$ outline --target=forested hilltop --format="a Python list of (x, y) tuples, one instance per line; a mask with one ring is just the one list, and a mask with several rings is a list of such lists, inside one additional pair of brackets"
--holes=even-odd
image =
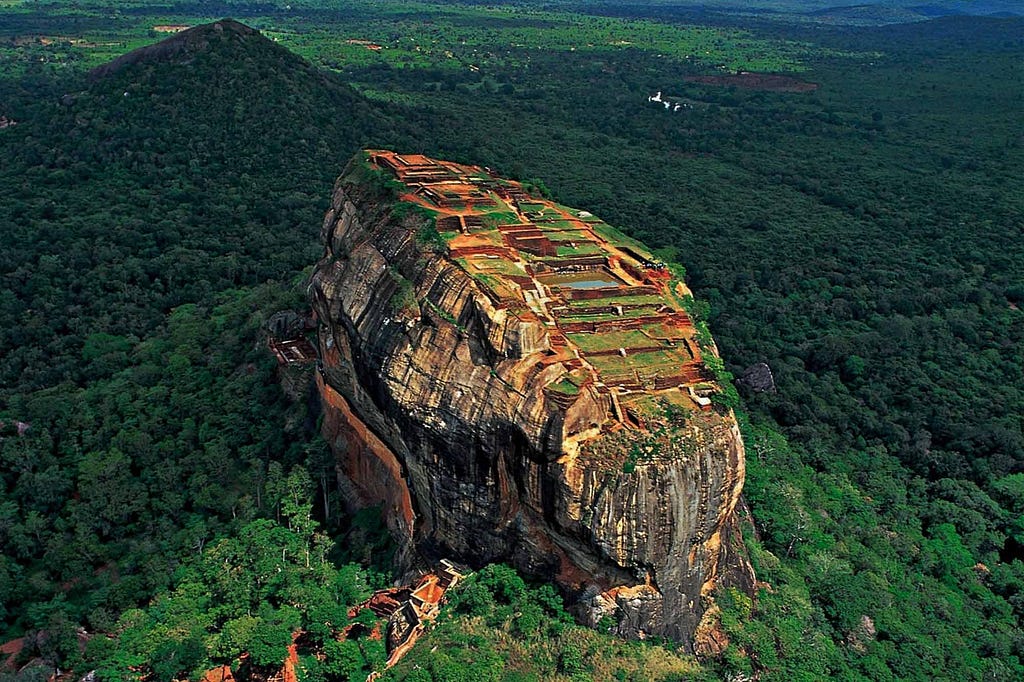
[[(1022, 671), (1024, 327), (1024, 195), (1021, 190), (1024, 27), (1020, 20), (953, 17), (889, 28), (824, 28), (660, 7), (646, 19), (592, 16), (512, 4), (499, 7), (281, 4), (123, 3), (115, 16), (104, 3), (0, 3), (0, 166), (4, 247), (0, 254), (0, 544), (0, 613), (4, 642), (27, 634), (23, 655), (117, 680), (134, 669), (164, 680), (188, 677), (249, 651), (251, 673), (275, 668), (296, 628), (306, 629), (326, 664), (305, 656), (309, 679), (362, 679), (383, 657), (371, 638), (329, 643), (370, 587), (389, 581), (386, 535), (372, 512), (345, 518), (306, 403), (285, 398), (262, 342), (267, 318), (278, 309), (303, 307), (304, 268), (319, 256), (316, 237), (333, 180), (354, 150), (368, 146), (408, 149), (493, 167), (592, 211), (684, 265), (731, 372), (767, 362), (777, 390), (758, 393), (741, 382), (748, 461), (749, 544), (762, 586), (755, 600), (720, 594), (728, 646), (721, 658), (698, 663), (656, 643), (624, 643), (570, 624), (555, 593), (494, 566), (469, 582), (434, 630), (389, 676), (395, 679), (716, 679), (757, 673), (764, 679), (1020, 679)], [(89, 77), (87, 70), (167, 35), (153, 28), (213, 21), (207, 11), (241, 15), (273, 41), (228, 24), (188, 50)], [(811, 87), (774, 89), (729, 77), (742, 70), (776, 72)]]

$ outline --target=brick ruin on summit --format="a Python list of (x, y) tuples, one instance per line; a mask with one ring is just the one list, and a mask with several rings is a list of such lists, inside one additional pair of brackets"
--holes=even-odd
[(506, 310), (525, 322), (542, 323), (548, 332), (548, 349), (540, 361), (547, 366), (560, 361), (570, 370), (569, 378), (546, 387), (546, 392), (554, 401), (569, 404), (584, 387), (592, 386), (600, 393), (610, 394), (617, 418), (624, 426), (643, 425), (642, 410), (630, 407), (651, 393), (694, 409), (709, 410), (714, 384), (696, 340), (696, 330), (681, 301), (690, 294), (683, 282), (674, 280), (668, 268), (639, 244), (620, 234), (596, 217), (529, 194), (521, 184), (500, 178), (482, 168), (387, 151), (370, 151), (368, 161), (378, 169), (388, 171), (405, 186), (399, 199), (430, 211), (447, 246), (448, 257), (470, 275), (496, 308)]

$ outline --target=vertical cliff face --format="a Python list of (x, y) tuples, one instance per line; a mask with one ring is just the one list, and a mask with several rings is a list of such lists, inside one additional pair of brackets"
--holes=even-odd
[(518, 184), (494, 178), (480, 169), (388, 152), (367, 152), (355, 158), (339, 180), (321, 232), (326, 251), (313, 276), (309, 292), (318, 318), (325, 436), (336, 453), (341, 481), (355, 504), (382, 504), (390, 527), (403, 546), (405, 562), (446, 555), (473, 565), (504, 560), (531, 574), (555, 580), (570, 595), (582, 620), (592, 623), (611, 615), (625, 636), (659, 635), (690, 643), (715, 585), (726, 583), (750, 589), (753, 577), (743, 555), (734, 515), (743, 480), (745, 453), (732, 413), (713, 405), (717, 389), (706, 366), (715, 348), (692, 326), (681, 304), (688, 291), (647, 252), (589, 214), (530, 197)]

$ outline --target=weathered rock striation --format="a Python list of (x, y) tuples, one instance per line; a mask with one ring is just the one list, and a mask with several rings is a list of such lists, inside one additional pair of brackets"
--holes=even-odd
[(556, 581), (572, 599), (579, 618), (592, 625), (609, 615), (623, 636), (665, 636), (690, 645), (716, 585), (734, 585), (749, 591), (754, 581), (733, 514), (744, 482), (744, 449), (734, 417), (719, 401), (713, 370), (715, 349), (705, 331), (686, 316), (686, 286), (643, 248), (589, 214), (529, 196), (519, 184), (494, 177), (479, 168), (371, 150), (355, 157), (339, 180), (321, 232), (326, 252), (313, 274), (309, 293), (319, 322), (320, 388), (324, 410), (323, 432), (338, 458), (339, 480), (355, 505), (381, 505), (407, 565), (445, 555), (472, 565), (504, 560), (531, 574)]

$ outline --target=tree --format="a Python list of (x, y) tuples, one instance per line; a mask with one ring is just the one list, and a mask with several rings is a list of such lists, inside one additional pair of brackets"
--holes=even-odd
[(356, 677), (363, 671), (367, 664), (357, 643), (350, 640), (339, 641), (331, 639), (324, 642), (324, 650), (325, 658), (323, 664), (323, 668), (328, 680), (347, 681)]

